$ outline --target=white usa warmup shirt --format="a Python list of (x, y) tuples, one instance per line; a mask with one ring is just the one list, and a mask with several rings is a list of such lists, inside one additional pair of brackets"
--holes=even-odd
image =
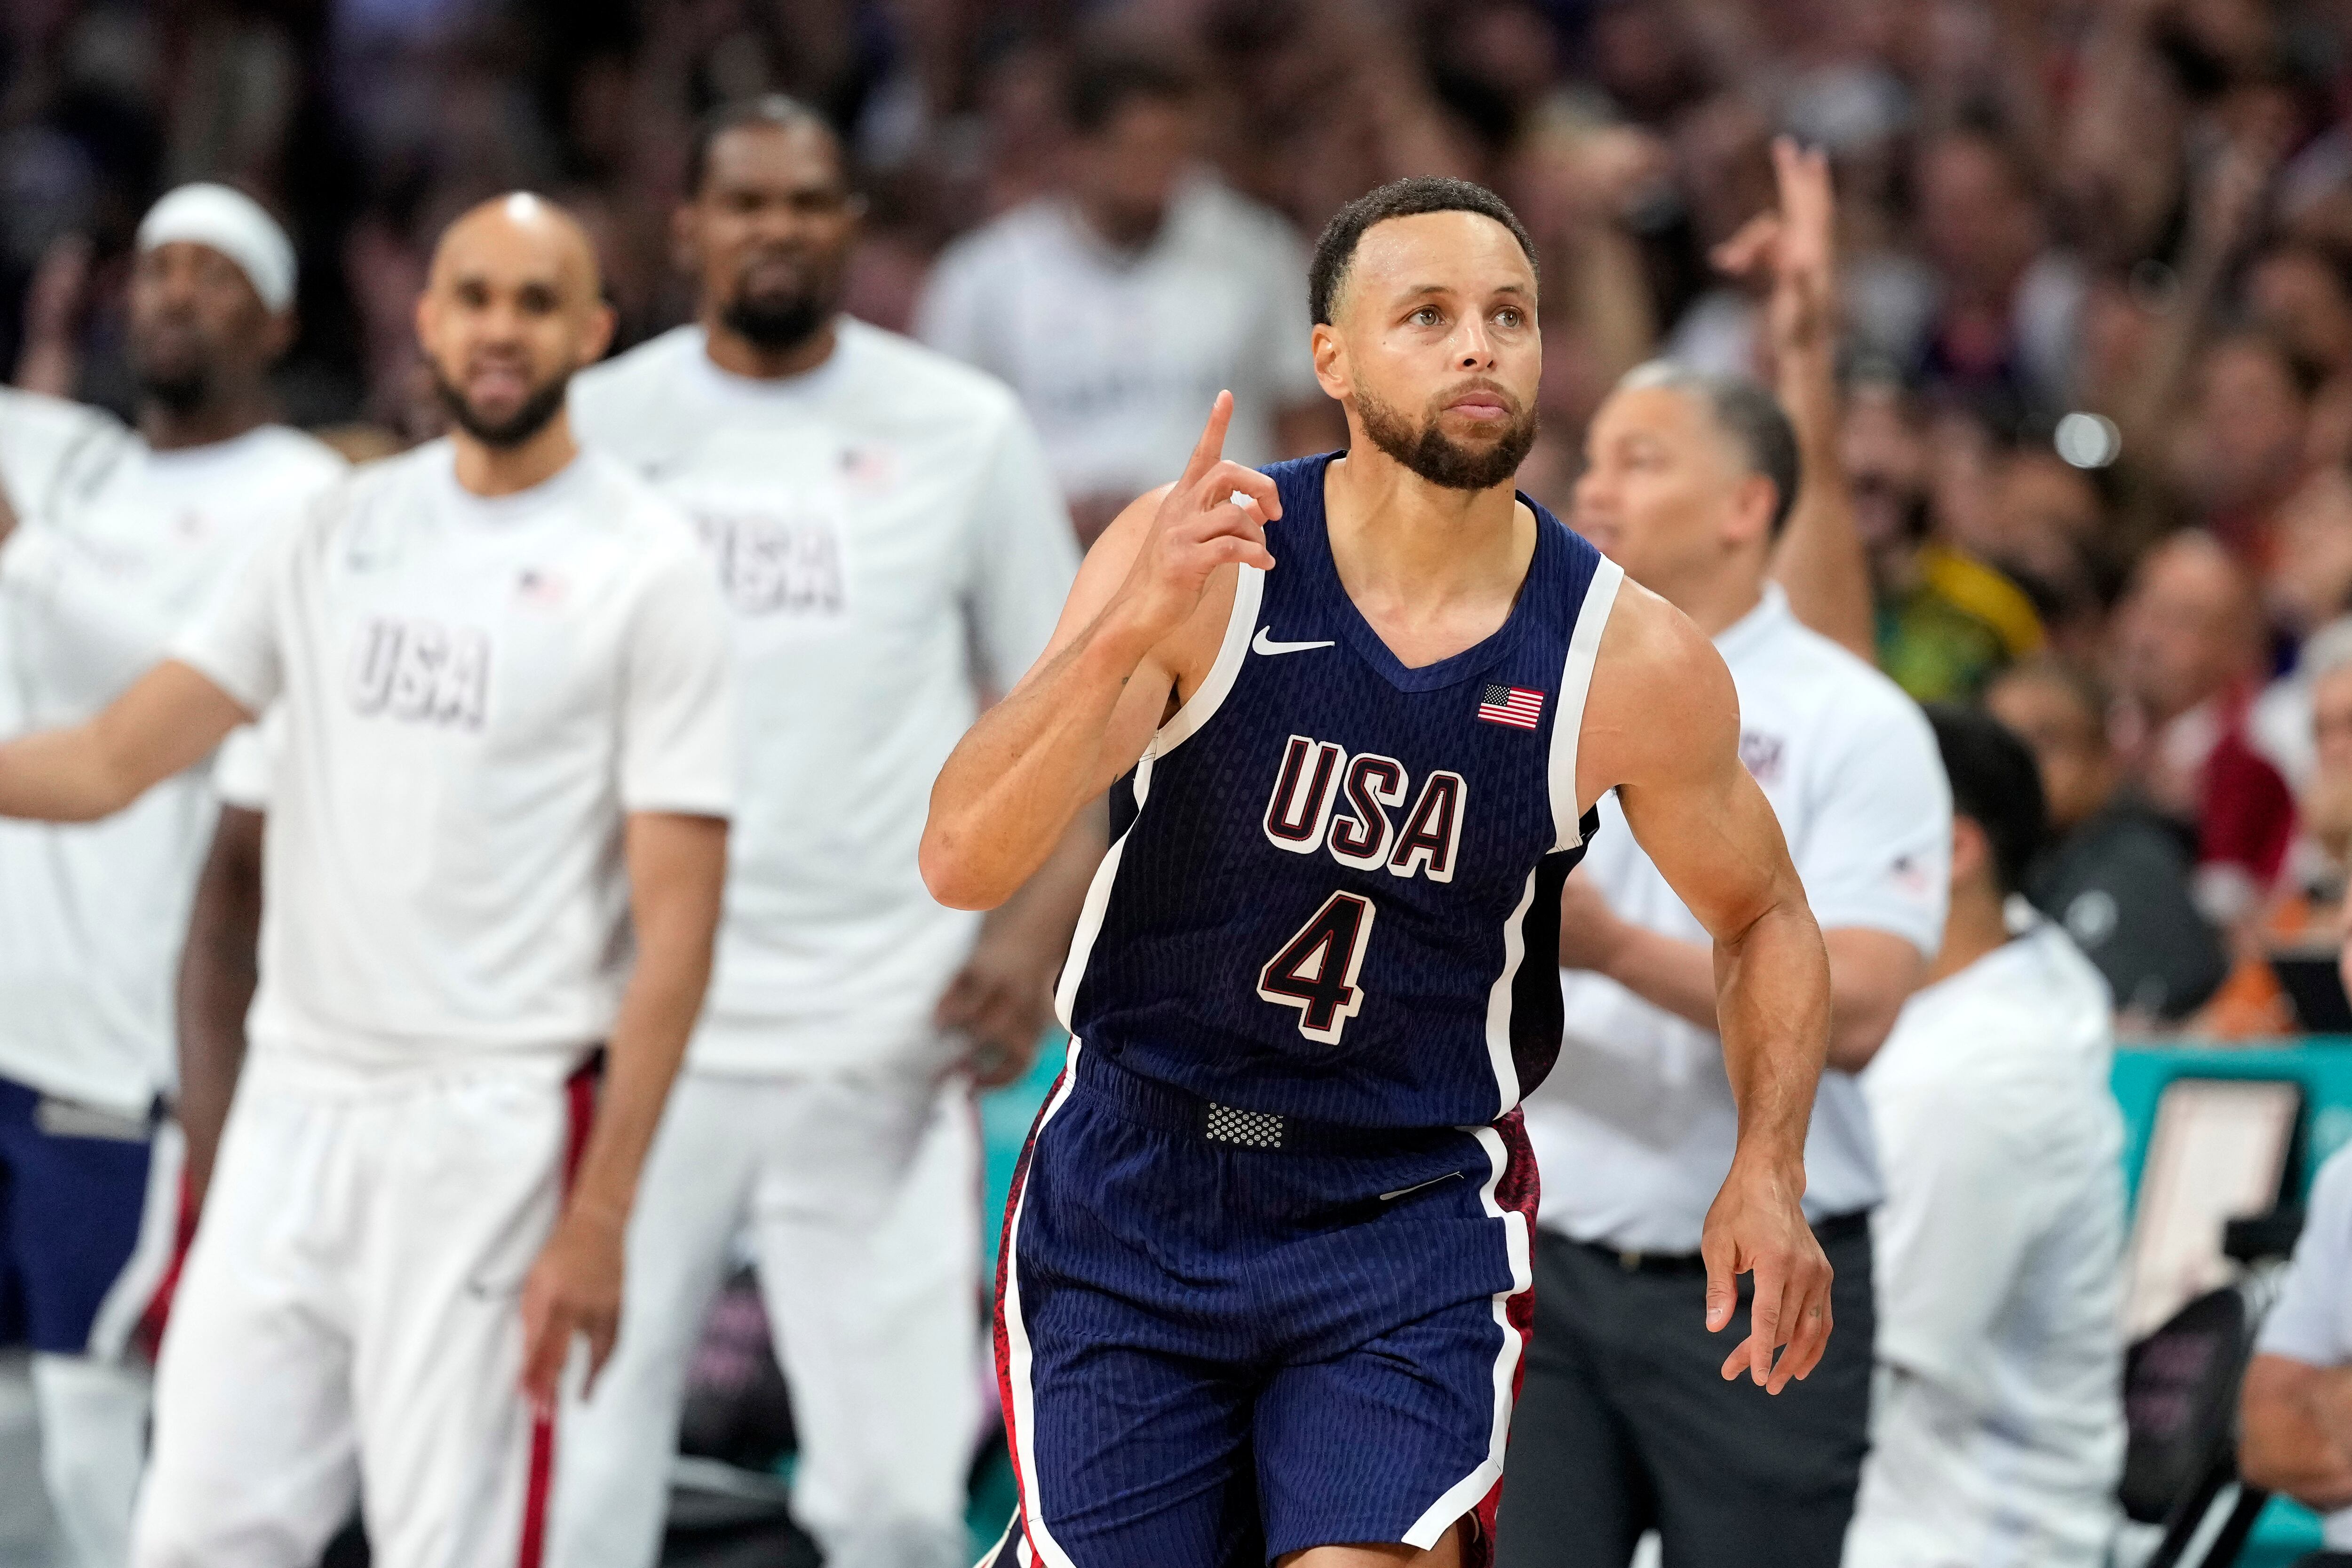
[[(2352, 1146), (2332, 1153), (2315, 1176), (2307, 1200), (2307, 1215), (2278, 1300), (2260, 1327), (2255, 1349), (2260, 1353), (2282, 1356), (2318, 1369), (2337, 1369), (2352, 1363)], [(2325, 1516), (2325, 1545), (2335, 1551), (2352, 1551), (2352, 1507)]]
[(59, 398), (0, 385), (0, 489), (20, 514), (39, 515), (50, 506), (56, 482), (69, 470), (97, 466), (99, 460), (132, 440), (130, 431), (103, 410)]
[[(1757, 608), (1715, 638), (1740, 700), (1742, 759), (1775, 811), (1820, 927), (1887, 931), (1932, 956), (1939, 945), (1946, 910), (1951, 816), (1948, 786), (1930, 727), (1914, 702), (1877, 670), (1797, 622), (1776, 584)], [(1728, 1171), (1737, 1138), (1737, 1114), (1718, 1037), (1596, 973), (1564, 972), (1565, 1044), (1550, 1079), (1527, 1100), (1527, 1127), (1546, 1181), (1538, 1223), (1574, 1238), (1631, 1250), (1685, 1255), (1698, 1251), (1706, 1214)], [(1806, 1213), (1814, 1222), (1870, 1208), (1881, 1195), (1866, 1110), (1853, 1077), (1832, 1069), (1822, 1075), (1806, 1151)], [(1710, 939), (1634, 842), (1613, 793), (1601, 804), (1602, 826), (1577, 875), (1591, 880), (1618, 916), (1653, 931), (1702, 945)]]
[(451, 445), (444, 440), (360, 470), (271, 541), (232, 595), (174, 651), (254, 712), (279, 702), (283, 727), (270, 776), (260, 986), (249, 1028), (257, 1050), (339, 1068), (400, 1068), (491, 1053), (569, 1060), (610, 1030), (629, 958), (627, 890), (621, 835), (626, 812), (727, 816), (734, 771), (724, 615), (708, 566), (676, 510), (611, 458), (585, 452), (551, 480), (509, 497), (478, 498), (457, 484)]
[(931, 1053), (930, 1010), (975, 938), (979, 917), (935, 904), (920, 881), (917, 856), (931, 782), (978, 712), (974, 684), (1007, 690), (1046, 646), (1076, 569), (1070, 522), (1026, 419), (1002, 384), (904, 339), (845, 318), (831, 358), (805, 375), (773, 382), (731, 375), (710, 363), (700, 328), (681, 328), (574, 380), (571, 408), (581, 437), (645, 473), (696, 520), (727, 596), (743, 723), (726, 917), (709, 1001), (690, 1059), (700, 1068), (742, 1071), (865, 1065)]
[[(0, 688), (6, 733), (75, 724), (92, 717), (145, 671), (238, 574), (282, 520), (347, 472), (343, 460), (317, 440), (284, 426), (266, 426), (229, 440), (163, 452), (85, 424), (62, 447), (59, 468), (22, 492), (20, 525), (0, 550)], [(173, 1080), (173, 984), (196, 874), (214, 824), (215, 802), (202, 769), (163, 783), (126, 810), (94, 825), (0, 824), (0, 1073), (47, 1093), (126, 1114), (142, 1114)]]
[(1873, 1220), (1877, 1330), (1870, 1451), (1843, 1561), (1853, 1568), (2101, 1568), (2118, 1517), (2114, 1498), (2126, 1437), (2122, 1401), (2123, 1122), (2109, 1085), (2113, 1047), (2110, 996), (2103, 979), (2061, 929), (2028, 913), (2012, 941), (1913, 996), (1861, 1080), (1875, 1127), (1887, 1192)]
[(1055, 473), (1069, 496), (1138, 495), (1181, 472), (1218, 390), (1231, 388), (1235, 402), (1223, 455), (1248, 467), (1277, 458), (1275, 417), (1281, 409), (1321, 396), (1313, 371), (1306, 289), (1308, 257), (1283, 219), (1203, 174), (1187, 182), (1172, 200), (1160, 230), (1141, 250), (1122, 253), (1098, 238), (1066, 200), (1047, 197), (1019, 207), (950, 247), (934, 268), (916, 317), (916, 334), (929, 345), (1001, 377), (1016, 390), (1041, 434)]

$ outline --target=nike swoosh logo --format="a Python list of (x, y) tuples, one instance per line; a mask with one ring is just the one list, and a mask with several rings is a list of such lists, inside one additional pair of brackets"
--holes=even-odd
[(1332, 647), (1336, 642), (1329, 640), (1279, 643), (1270, 639), (1270, 627), (1261, 627), (1252, 645), (1253, 650), (1261, 655), (1271, 656)]
[(1402, 1189), (1380, 1194), (1380, 1202), (1391, 1202), (1409, 1194), (1460, 1177), (1462, 1173), (1455, 1171)]

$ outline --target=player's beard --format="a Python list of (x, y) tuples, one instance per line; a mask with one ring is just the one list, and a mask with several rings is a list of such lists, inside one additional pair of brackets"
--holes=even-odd
[(500, 450), (521, 447), (540, 433), (564, 407), (569, 375), (558, 375), (532, 392), (525, 401), (502, 419), (491, 420), (474, 409), (461, 390), (447, 379), (438, 364), (427, 362), (437, 399), (453, 422), (483, 445)]
[(762, 350), (777, 353), (799, 348), (814, 338), (833, 315), (833, 305), (813, 293), (770, 291), (760, 293), (740, 292), (721, 308), (720, 317), (726, 327)]
[(1481, 448), (1464, 445), (1443, 433), (1433, 410), (1425, 423), (1416, 424), (1360, 386), (1355, 406), (1367, 434), (1382, 451), (1423, 479), (1440, 487), (1468, 491), (1484, 490), (1510, 481), (1535, 442), (1538, 418), (1532, 406), (1519, 410), (1494, 445)]
[(212, 396), (212, 377), (202, 365), (192, 365), (171, 371), (143, 371), (136, 377), (142, 396), (181, 416), (192, 414), (204, 407)]

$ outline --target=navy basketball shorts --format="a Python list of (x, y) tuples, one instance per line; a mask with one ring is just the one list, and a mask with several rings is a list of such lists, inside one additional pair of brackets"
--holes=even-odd
[(179, 1157), (176, 1128), (51, 1099), (19, 1082), (0, 1078), (0, 1344), (21, 1342), (40, 1352), (116, 1358), (133, 1349), (152, 1353), (177, 1247)]
[(1000, 1260), (996, 1348), (1020, 1510), (987, 1568), (1247, 1568), (1314, 1545), (1400, 1542), (1428, 1549), (1468, 1517), (1470, 1563), (1487, 1563), (1507, 1430), (1533, 1311), (1529, 1246), (1537, 1195), (1535, 1165), (1516, 1111), (1491, 1127), (1350, 1135), (1223, 1109), (1134, 1077), (1074, 1042), (1016, 1173)]

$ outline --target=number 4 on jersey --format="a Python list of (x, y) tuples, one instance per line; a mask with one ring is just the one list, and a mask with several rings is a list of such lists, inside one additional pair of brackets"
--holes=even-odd
[(1360, 895), (1341, 891), (1334, 893), (1265, 966), (1257, 982), (1257, 994), (1264, 1000), (1300, 1010), (1299, 1029), (1308, 1039), (1336, 1045), (1348, 1023), (1361, 1008), (1364, 994), (1356, 984), (1377, 911), (1371, 900)]

